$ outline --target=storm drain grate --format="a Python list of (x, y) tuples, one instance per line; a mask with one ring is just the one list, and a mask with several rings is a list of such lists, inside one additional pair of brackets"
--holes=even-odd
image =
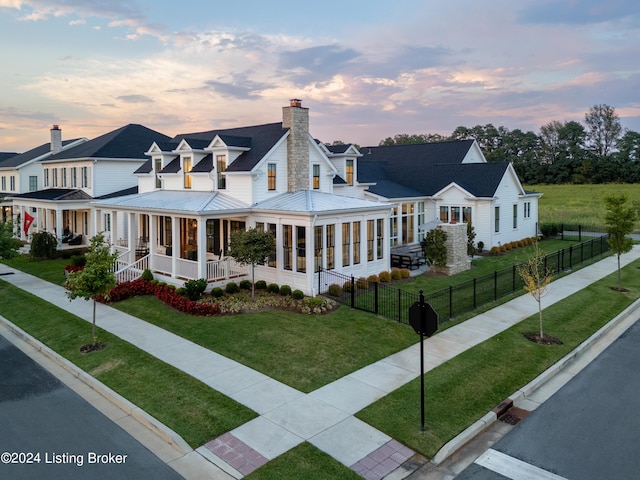
[(506, 411), (503, 415), (499, 417), (499, 420), (503, 422), (511, 425), (515, 425), (528, 416), (530, 412), (526, 410), (516, 407), (512, 407)]

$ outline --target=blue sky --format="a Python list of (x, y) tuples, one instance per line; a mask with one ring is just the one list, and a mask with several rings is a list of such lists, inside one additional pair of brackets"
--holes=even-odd
[(456, 127), (490, 123), (535, 131), (550, 121), (582, 120), (590, 106), (603, 103), (614, 106), (625, 127), (640, 132), (640, 4), (635, 0), (465, 0), (327, 1), (311, 4), (290, 0), (255, 1), (77, 0), (0, 0), (1, 70), (0, 87), (0, 151), (23, 151), (48, 141), (51, 124), (60, 124), (65, 139), (83, 136), (91, 138), (129, 123), (139, 123), (171, 136), (181, 133), (281, 121), (281, 108), (292, 98), (301, 98), (310, 109), (312, 134), (324, 142), (338, 140), (373, 146), (383, 138), (400, 133), (451, 133)]

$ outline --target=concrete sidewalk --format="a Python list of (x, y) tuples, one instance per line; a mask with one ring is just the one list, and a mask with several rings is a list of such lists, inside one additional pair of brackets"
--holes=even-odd
[[(309, 442), (366, 478), (383, 478), (413, 456), (414, 452), (353, 416), (358, 411), (419, 376), (419, 344), (415, 345), (352, 373), (313, 392), (305, 394), (238, 363), (152, 325), (100, 303), (97, 310), (97, 325), (200, 380), (204, 383), (257, 412), (260, 416), (197, 449), (200, 454), (234, 477), (241, 478), (265, 463), (305, 441)], [(430, 370), (472, 347), (537, 313), (537, 303), (526, 294), (427, 339), (425, 343), (425, 372)], [(2, 279), (39, 296), (45, 300), (90, 322), (92, 318), (92, 303), (79, 299), (69, 302), (62, 288), (0, 264), (0, 272), (14, 272)], [(617, 257), (609, 257), (553, 282), (542, 306), (547, 307), (617, 270)], [(635, 246), (631, 252), (622, 256), (623, 266), (640, 257), (640, 246)]]

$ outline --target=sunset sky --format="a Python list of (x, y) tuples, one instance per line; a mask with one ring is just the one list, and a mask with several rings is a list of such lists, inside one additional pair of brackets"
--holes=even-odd
[(538, 132), (541, 126), (553, 120), (584, 120), (584, 115), (595, 103), (614, 106), (625, 127), (640, 132), (640, 4), (635, 0), (453, 0), (338, 1), (308, 2), (288, 0), (257, 1), (75, 0), (0, 0), (1, 69), (0, 80), (0, 150), (21, 152), (49, 141), (49, 130), (54, 123), (61, 126), (64, 139), (97, 136), (130, 123), (139, 123), (168, 135), (281, 121), (281, 108), (292, 98), (300, 98), (310, 110), (311, 134), (325, 142), (338, 140), (376, 146), (382, 138), (401, 133), (450, 133), (457, 127), (489, 123)]

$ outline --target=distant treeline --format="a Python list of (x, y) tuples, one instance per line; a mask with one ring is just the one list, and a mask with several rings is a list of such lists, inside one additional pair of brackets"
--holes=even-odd
[(381, 140), (380, 145), (406, 144), (471, 139), (476, 139), (488, 162), (505, 161), (512, 162), (521, 182), (526, 184), (599, 183), (640, 183), (640, 133), (623, 129), (614, 108), (605, 104), (592, 107), (585, 115), (584, 124), (574, 121), (553, 121), (541, 127), (539, 133), (517, 129), (510, 130), (503, 126), (495, 127), (491, 124), (475, 126), (471, 128), (460, 126), (448, 137), (437, 134), (424, 134), (416, 135), (401, 134)]

